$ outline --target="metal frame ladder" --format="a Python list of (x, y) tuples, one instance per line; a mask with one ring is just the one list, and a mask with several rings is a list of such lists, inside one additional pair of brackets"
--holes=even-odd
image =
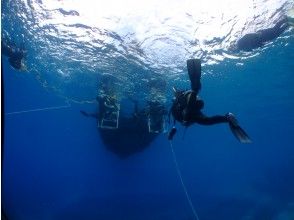
[(105, 129), (118, 129), (119, 125), (119, 120), (120, 108), (120, 104), (118, 104), (117, 107), (117, 109), (113, 110), (110, 112), (104, 115), (104, 116), (101, 120), (101, 122), (100, 123), (98, 119), (98, 128)]
[[(168, 126), (166, 122), (167, 120), (165, 115), (160, 116), (161, 118), (161, 126), (159, 127), (155, 127), (159, 124), (155, 122), (151, 119), (153, 118), (155, 121), (154, 117), (150, 116), (149, 114), (148, 119), (148, 127), (149, 133), (166, 133), (168, 129)], [(154, 116), (157, 117), (158, 117), (158, 115)]]

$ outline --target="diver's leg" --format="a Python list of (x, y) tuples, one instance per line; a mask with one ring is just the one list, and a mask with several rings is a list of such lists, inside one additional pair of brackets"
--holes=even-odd
[(205, 115), (201, 113), (196, 117), (194, 118), (194, 122), (195, 122), (202, 125), (212, 125), (222, 123), (228, 123), (231, 130), (234, 136), (242, 143), (251, 143), (251, 139), (250, 138), (247, 134), (239, 125), (237, 120), (233, 114), (232, 113), (228, 113), (224, 116), (218, 115), (210, 117), (205, 116)]
[(206, 116), (202, 114), (200, 115), (196, 117), (195, 117), (193, 121), (199, 124), (204, 125), (212, 125), (222, 123), (227, 123), (229, 122), (227, 116), (217, 115), (209, 117)]

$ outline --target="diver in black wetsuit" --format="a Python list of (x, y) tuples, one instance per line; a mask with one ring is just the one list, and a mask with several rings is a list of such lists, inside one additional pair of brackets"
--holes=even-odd
[(196, 92), (192, 90), (184, 91), (178, 91), (174, 88), (175, 95), (175, 99), (173, 104), (171, 108), (171, 114), (173, 115), (174, 119), (182, 123), (183, 125), (188, 126), (194, 123), (197, 123), (203, 125), (211, 125), (221, 123), (225, 123), (229, 122), (229, 116), (230, 118), (229, 112), (226, 116), (218, 115), (210, 117), (204, 115), (201, 111), (203, 109), (204, 105), (204, 104), (203, 100), (199, 99), (197, 96)]
[[(188, 73), (190, 78), (191, 84), (191, 90), (183, 91), (179, 91), (174, 88), (175, 96), (170, 112), (174, 119), (174, 125), (177, 120), (185, 126), (189, 126), (196, 123), (203, 125), (212, 125), (222, 123), (228, 123), (233, 133), (241, 143), (250, 143), (251, 141), (250, 139), (243, 129), (239, 126), (237, 121), (235, 117), (232, 113), (228, 113), (225, 115), (217, 115), (210, 117), (204, 115), (201, 111), (204, 106), (204, 102), (196, 96), (197, 95), (201, 87), (200, 79), (201, 75), (201, 64), (200, 60), (196, 59), (187, 60)], [(170, 132), (175, 132), (175, 128)]]
[(5, 41), (1, 41), (1, 46), (2, 46), (1, 50), (2, 54), (3, 55), (7, 56), (9, 61), (10, 65), (17, 70), (25, 70), (26, 68), (24, 63), (24, 59), (26, 52), (26, 51), (11, 44), (6, 43)]
[(286, 17), (285, 17), (276, 23), (274, 27), (262, 30), (257, 31), (257, 33), (250, 33), (245, 35), (241, 38), (238, 40), (236, 45), (238, 50), (249, 51), (256, 48), (263, 46), (266, 42), (273, 40), (282, 34), (289, 26), (288, 18)]

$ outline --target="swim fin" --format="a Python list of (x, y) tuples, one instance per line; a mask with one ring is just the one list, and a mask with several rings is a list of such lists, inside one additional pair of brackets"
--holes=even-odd
[(197, 95), (198, 93), (201, 88), (200, 77), (201, 79), (201, 60), (199, 59), (190, 59), (188, 60), (187, 61), (187, 68), (189, 77), (191, 84), (191, 89), (196, 92)]
[(229, 121), (229, 125), (232, 132), (237, 139), (242, 143), (252, 143), (251, 139), (250, 138), (244, 130), (237, 124), (230, 122)]

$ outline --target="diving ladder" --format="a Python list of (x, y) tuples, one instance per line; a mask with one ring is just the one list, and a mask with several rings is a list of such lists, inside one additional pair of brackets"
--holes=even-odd
[(105, 129), (118, 129), (119, 123), (120, 105), (117, 105), (117, 109), (112, 109), (105, 113), (100, 122), (98, 121), (98, 128)]
[(168, 129), (168, 126), (166, 122), (167, 120), (165, 116), (163, 115), (160, 116), (156, 115), (155, 116), (149, 115), (148, 118), (148, 127), (149, 133), (166, 133)]

